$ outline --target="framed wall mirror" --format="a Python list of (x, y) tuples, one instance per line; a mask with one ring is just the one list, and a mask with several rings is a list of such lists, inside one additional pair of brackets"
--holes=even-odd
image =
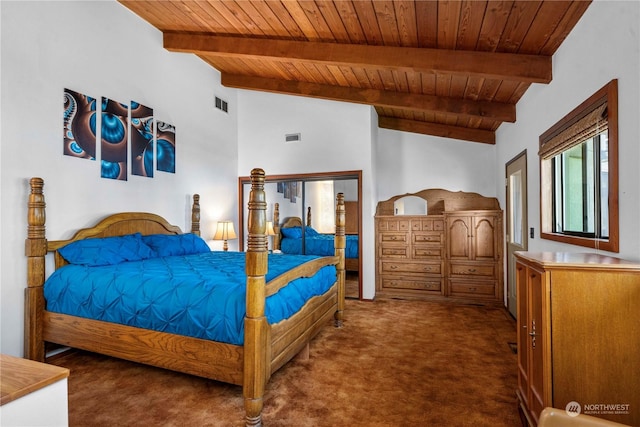
[[(289, 253), (333, 255), (332, 236), (335, 232), (335, 212), (336, 194), (343, 193), (345, 197), (346, 229), (347, 246), (346, 251), (346, 298), (362, 299), (362, 283), (360, 271), (362, 271), (362, 245), (360, 237), (362, 233), (362, 171), (344, 171), (337, 172), (266, 176), (264, 187), (267, 205), (267, 221), (271, 223), (274, 234), (268, 238), (270, 252), (275, 253)], [(239, 177), (239, 233), (239, 248), (242, 252), (247, 244), (247, 232), (248, 210), (246, 205), (251, 188), (250, 177)], [(270, 233), (269, 223), (266, 231)]]
[(427, 200), (416, 196), (409, 195), (400, 198), (394, 201), (394, 215), (427, 215), (428, 208), (427, 204)]

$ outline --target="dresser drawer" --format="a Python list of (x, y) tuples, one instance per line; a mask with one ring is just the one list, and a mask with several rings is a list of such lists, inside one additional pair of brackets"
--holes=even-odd
[(442, 291), (442, 279), (421, 279), (409, 277), (396, 277), (382, 276), (382, 288), (401, 289), (407, 289), (418, 290), (433, 291), (439, 293)]
[(434, 245), (430, 246), (412, 246), (412, 259), (429, 259), (438, 260), (442, 259), (442, 254), (443, 250), (441, 246)]
[(442, 244), (442, 233), (436, 232), (416, 232), (412, 233), (412, 243), (433, 243)]
[(384, 246), (384, 244), (380, 246), (380, 252), (379, 256), (382, 258), (409, 258), (408, 253), (408, 247), (404, 246), (396, 246), (388, 244)]
[(438, 262), (423, 262), (417, 263), (405, 262), (383, 261), (381, 264), (381, 271), (384, 273), (420, 273), (438, 275), (442, 275), (442, 263)]
[(449, 296), (471, 296), (481, 298), (496, 298), (496, 283), (493, 281), (486, 281), (484, 282), (480, 281), (476, 282), (472, 281), (464, 280), (449, 279)]
[(416, 231), (444, 231), (444, 220), (441, 216), (437, 218), (417, 219), (411, 220), (411, 230)]
[(407, 233), (394, 233), (386, 232), (379, 234), (379, 241), (384, 244), (385, 243), (391, 243), (406, 244), (408, 243), (407, 238)]
[(463, 276), (461, 277), (475, 276), (483, 278), (496, 278), (496, 264), (467, 263), (457, 262), (451, 262), (449, 274), (452, 276)]
[(406, 219), (385, 219), (379, 221), (378, 226), (378, 230), (383, 231), (410, 231), (410, 220)]

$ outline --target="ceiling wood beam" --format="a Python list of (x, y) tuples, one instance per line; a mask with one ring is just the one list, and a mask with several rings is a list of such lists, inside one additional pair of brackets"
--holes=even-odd
[(495, 132), (486, 130), (461, 127), (416, 121), (405, 119), (383, 116), (378, 116), (378, 126), (381, 128), (442, 137), (489, 144), (495, 144)]
[(355, 67), (377, 67), (431, 73), (449, 73), (459, 75), (470, 75), (503, 80), (511, 80), (532, 83), (550, 83), (552, 76), (552, 56), (423, 48), (345, 44), (270, 39), (246, 37), (235, 37), (175, 32), (165, 32), (163, 36), (164, 40), (164, 47), (170, 51), (192, 53), (205, 56), (244, 57), (284, 61), (299, 61)]
[(305, 82), (294, 81), (221, 73), (221, 82), (223, 86), (236, 88), (310, 97), (331, 100), (407, 110), (419, 112), (427, 112), (453, 114), (464, 117), (482, 118), (505, 122), (516, 122), (516, 107), (512, 104), (482, 101), (474, 101), (427, 95), (422, 95), (379, 90), (354, 88)]

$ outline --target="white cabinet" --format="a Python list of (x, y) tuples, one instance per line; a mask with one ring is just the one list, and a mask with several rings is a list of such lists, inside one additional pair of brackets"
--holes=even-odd
[(7, 427), (48, 426), (52, 427), (68, 426), (68, 396), (67, 380), (69, 373), (69, 369), (6, 355), (0, 355), (0, 426)]

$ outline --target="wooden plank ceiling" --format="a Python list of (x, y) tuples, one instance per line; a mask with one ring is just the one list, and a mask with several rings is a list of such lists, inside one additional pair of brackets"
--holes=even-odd
[(495, 132), (502, 122), (516, 122), (516, 104), (531, 84), (548, 84), (552, 78), (552, 56), (589, 6), (590, 1), (563, 1), (403, 0), (234, 0), (162, 1), (118, 0), (125, 6), (162, 32), (164, 47), (170, 51), (194, 53), (220, 72), (222, 84), (229, 87), (319, 98), (372, 105), (378, 111), (379, 127), (484, 143), (495, 143)]

